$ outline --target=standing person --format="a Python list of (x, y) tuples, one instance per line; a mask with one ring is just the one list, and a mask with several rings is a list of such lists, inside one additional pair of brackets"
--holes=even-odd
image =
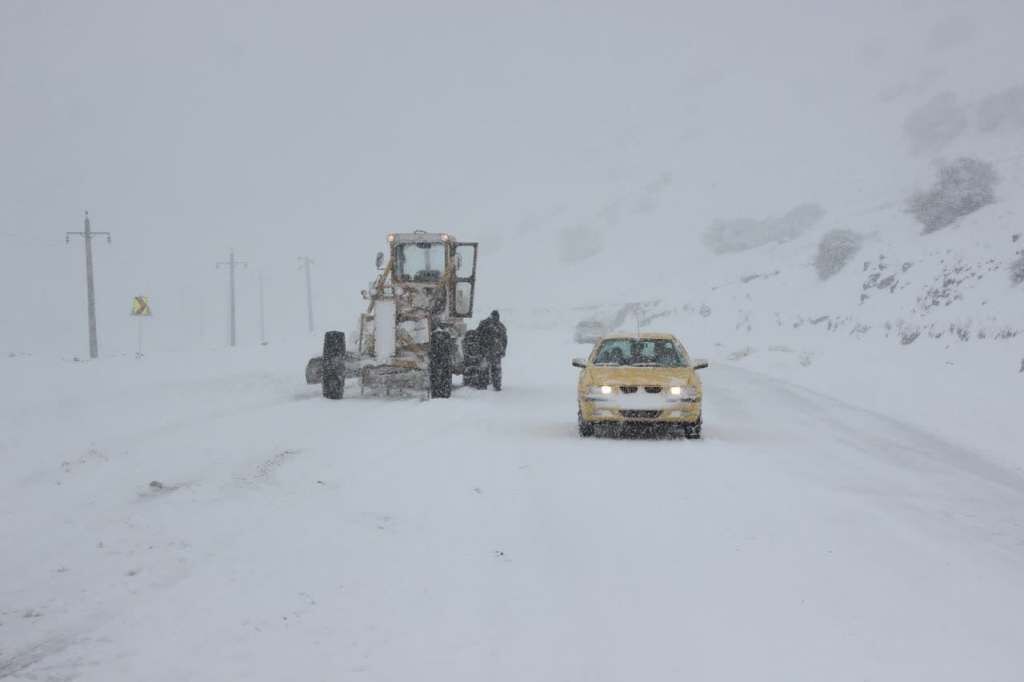
[(506, 353), (508, 340), (506, 327), (500, 321), (499, 311), (494, 310), (487, 319), (483, 320), (478, 326), (478, 333), (481, 349), (487, 358), (490, 370), (491, 381), (496, 391), (500, 391), (502, 386), (502, 374), (501, 361)]

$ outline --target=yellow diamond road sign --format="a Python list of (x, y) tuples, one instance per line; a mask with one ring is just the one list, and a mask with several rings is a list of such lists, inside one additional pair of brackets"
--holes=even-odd
[(132, 301), (131, 316), (151, 316), (151, 310), (149, 304), (148, 297), (144, 296), (135, 296)]

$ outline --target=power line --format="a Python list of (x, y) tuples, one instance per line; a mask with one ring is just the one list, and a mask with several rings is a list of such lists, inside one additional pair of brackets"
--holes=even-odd
[(107, 232), (92, 232), (88, 211), (86, 211), (84, 221), (84, 232), (66, 232), (65, 242), (70, 243), (70, 236), (82, 236), (85, 247), (87, 291), (87, 300), (89, 331), (89, 350), (91, 359), (96, 359), (98, 355), (98, 347), (93, 269), (92, 238), (101, 235), (106, 236), (108, 245), (111, 241), (111, 234)]
[(235, 271), (237, 266), (247, 267), (248, 263), (244, 261), (238, 261), (235, 257), (234, 250), (229, 251), (229, 260), (226, 262), (217, 262), (217, 269), (227, 265), (229, 272), (229, 310), (230, 338), (229, 342), (232, 347), (236, 346), (236, 308), (235, 285)]

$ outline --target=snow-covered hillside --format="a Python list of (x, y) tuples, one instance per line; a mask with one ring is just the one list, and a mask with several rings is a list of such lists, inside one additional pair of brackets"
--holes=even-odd
[[(669, 224), (688, 219), (685, 209), (675, 206), (652, 209), (652, 214), (622, 218), (622, 225), (588, 234), (601, 248), (588, 249), (585, 239), (571, 257), (558, 253), (558, 239), (582, 237), (572, 230), (550, 242), (539, 236), (501, 245), (497, 267), (525, 260), (534, 252), (541, 272), (551, 272), (551, 282), (544, 277), (527, 278), (508, 299), (521, 303), (531, 297), (542, 303), (534, 309), (576, 306), (586, 320), (588, 307), (599, 320), (616, 319), (616, 312), (632, 302), (653, 306), (648, 314), (689, 312), (701, 314), (692, 324), (698, 329), (712, 327), (719, 336), (732, 331), (731, 344), (740, 345), (748, 333), (786, 343), (817, 327), (877, 344), (886, 339), (909, 347), (920, 338), (944, 340), (961, 352), (980, 340), (987, 353), (994, 346), (1015, 348), (1015, 371), (1024, 357), (1024, 270), (1024, 124), (991, 145), (964, 143), (962, 153), (985, 148), (997, 175), (994, 202), (929, 233), (907, 208), (913, 193), (934, 183), (935, 172), (946, 161), (935, 161), (916, 186), (909, 182), (872, 198), (854, 198), (842, 206), (800, 205), (774, 218), (719, 221), (672, 232)], [(848, 260), (823, 275), (817, 266), (824, 239), (837, 230), (855, 239)]]

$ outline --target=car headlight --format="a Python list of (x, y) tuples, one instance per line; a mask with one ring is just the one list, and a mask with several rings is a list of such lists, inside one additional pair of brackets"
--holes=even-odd
[(610, 395), (612, 392), (612, 387), (608, 385), (602, 385), (599, 390), (601, 394), (606, 395)]
[(698, 392), (696, 387), (687, 385), (688, 386), (673, 386), (669, 388), (670, 395), (681, 398), (687, 401), (695, 401), (698, 397)]

